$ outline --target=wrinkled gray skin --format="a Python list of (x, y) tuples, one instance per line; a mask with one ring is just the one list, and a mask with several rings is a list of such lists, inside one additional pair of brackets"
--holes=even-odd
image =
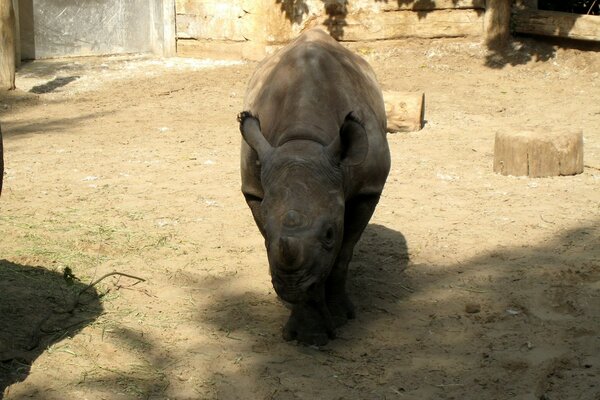
[(242, 135), (241, 162), (242, 191), (265, 241), (273, 286), (279, 297), (292, 305), (292, 313), (283, 331), (283, 338), (322, 346), (335, 336), (335, 329), (354, 316), (354, 307), (346, 293), (346, 277), (353, 250), (375, 209), (390, 168), (390, 156), (386, 136), (386, 118), (382, 95), (372, 69), (363, 59), (344, 48), (323, 31), (315, 29), (303, 34), (293, 42), (260, 64), (251, 79), (245, 100), (245, 111), (239, 117)]

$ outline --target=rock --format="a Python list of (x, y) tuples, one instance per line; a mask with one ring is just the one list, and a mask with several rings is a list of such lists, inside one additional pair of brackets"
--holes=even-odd
[(481, 310), (481, 306), (477, 303), (467, 303), (465, 307), (465, 311), (468, 313), (479, 313)]

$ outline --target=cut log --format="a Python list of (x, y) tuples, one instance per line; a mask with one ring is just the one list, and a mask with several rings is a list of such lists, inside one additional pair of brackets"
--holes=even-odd
[(392, 133), (399, 132), (410, 132), (422, 129), (424, 120), (424, 93), (389, 91), (384, 91), (383, 94), (387, 120), (387, 130)]
[(577, 174), (583, 172), (583, 136), (581, 132), (522, 131), (524, 132), (497, 133), (495, 138), (494, 157), (494, 171), (503, 175), (542, 177)]
[(560, 37), (583, 40), (596, 41), (600, 41), (600, 16), (590, 15), (584, 15), (560, 12), (525, 9), (515, 9), (512, 21), (515, 32), (519, 33), (539, 35)]

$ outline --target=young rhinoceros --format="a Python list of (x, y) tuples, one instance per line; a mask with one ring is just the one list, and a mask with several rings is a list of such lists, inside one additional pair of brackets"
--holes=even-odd
[(279, 297), (292, 305), (291, 315), (283, 330), (283, 338), (322, 346), (335, 337), (334, 329), (354, 317), (354, 308), (346, 292), (346, 277), (353, 250), (375, 209), (390, 168), (390, 156), (386, 136), (386, 117), (382, 95), (373, 72), (367, 62), (343, 47), (322, 30), (314, 29), (303, 34), (287, 46), (261, 63), (251, 78), (245, 100), (245, 110), (238, 117), (243, 138), (241, 152), (242, 191), (265, 241), (273, 286)]

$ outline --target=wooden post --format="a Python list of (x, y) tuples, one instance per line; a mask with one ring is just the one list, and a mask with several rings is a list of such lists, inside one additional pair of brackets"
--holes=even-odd
[(163, 24), (164, 28), (163, 33), (163, 57), (175, 57), (177, 52), (176, 47), (176, 9), (175, 0), (163, 0)]
[(486, 9), (484, 19), (485, 41), (488, 47), (501, 47), (506, 44), (510, 36), (511, 0), (486, 0)]
[(16, 53), (15, 48), (15, 16), (12, 3), (12, 0), (0, 0), (0, 89), (6, 89), (11, 90), (15, 89), (15, 57)]
[(15, 30), (14, 28), (15, 35), (14, 39), (15, 53), (15, 64), (16, 68), (19, 68), (21, 64), (21, 59), (22, 59), (21, 55), (20, 34), (20, 29), (19, 6), (19, 0), (12, 0), (13, 4), (13, 9), (15, 17)]

